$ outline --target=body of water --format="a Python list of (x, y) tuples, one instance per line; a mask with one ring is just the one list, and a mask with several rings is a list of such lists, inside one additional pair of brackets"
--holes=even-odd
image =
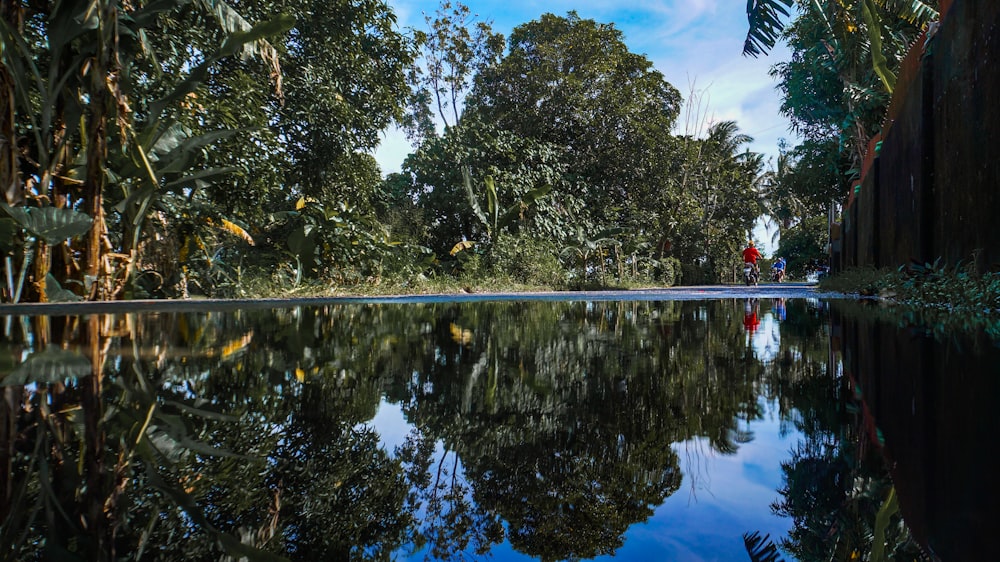
[(808, 298), (726, 298), (703, 300), (536, 300), (359, 302), (266, 308), (6, 316), (0, 347), (0, 477), (0, 559), (169, 560), (479, 560), (765, 560), (770, 547), (783, 560), (978, 560), (992, 535), (996, 461), (983, 461), (996, 424), (984, 414), (998, 394), (997, 347), (986, 334), (942, 334), (899, 318), (871, 318), (862, 305)]

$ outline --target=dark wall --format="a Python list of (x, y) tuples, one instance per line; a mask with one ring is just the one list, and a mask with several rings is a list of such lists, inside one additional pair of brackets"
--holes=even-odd
[(1000, 517), (995, 517), (1000, 494), (1000, 458), (993, 452), (996, 435), (1000, 432), (1000, 419), (993, 414), (1000, 391), (997, 367), (1000, 363), (1000, 350), (986, 334), (954, 334), (943, 342), (920, 327), (873, 321), (857, 314), (841, 315), (834, 309), (833, 322), (837, 332), (842, 334), (844, 372), (856, 381), (866, 408), (884, 439), (884, 453), (906, 525), (918, 543), (934, 551), (942, 562), (998, 560), (996, 539), (1000, 534)]
[[(989, 0), (954, 0), (933, 38), (916, 43), (909, 59), (911, 77), (898, 85), (883, 134), (884, 139), (877, 157), (864, 175), (861, 192), (847, 202), (843, 217), (844, 254), (835, 266), (867, 265), (892, 268), (912, 261), (931, 262), (938, 258), (951, 265), (975, 259), (980, 272), (1000, 263), (1000, 72), (1000, 2)], [(846, 242), (856, 236), (857, 244)]]

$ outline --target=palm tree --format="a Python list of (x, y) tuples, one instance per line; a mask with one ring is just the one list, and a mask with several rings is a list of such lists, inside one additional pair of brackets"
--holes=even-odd
[(793, 155), (783, 150), (779, 155), (774, 169), (768, 171), (761, 175), (758, 185), (761, 192), (761, 199), (767, 228), (776, 227), (772, 236), (772, 244), (777, 245), (781, 232), (789, 229), (807, 212), (806, 205), (796, 193), (796, 186), (792, 183), (794, 167)]

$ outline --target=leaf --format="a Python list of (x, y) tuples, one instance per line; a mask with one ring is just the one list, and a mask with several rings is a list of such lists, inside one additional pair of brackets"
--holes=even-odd
[(769, 540), (769, 535), (765, 534), (762, 538), (758, 530), (750, 534), (744, 532), (743, 537), (746, 550), (750, 558), (751, 562), (781, 562), (782, 559), (779, 557), (777, 548), (773, 542)]
[(895, 86), (896, 76), (888, 67), (887, 60), (883, 52), (882, 45), (882, 34), (883, 26), (877, 12), (871, 4), (872, 0), (862, 0), (862, 16), (868, 29), (871, 46), (870, 47), (873, 67), (876, 73), (882, 82), (887, 92), (891, 94)]
[(498, 199), (494, 181), (492, 176), (487, 176), (484, 180), (487, 194), (487, 205), (490, 219), (491, 219), (490, 227), (493, 233), (498, 229), (498, 217), (499, 213), (498, 206)]
[(168, 190), (180, 187), (186, 187), (195, 182), (213, 179), (218, 176), (226, 175), (239, 170), (241, 168), (231, 166), (225, 167), (217, 167), (201, 170), (191, 174), (186, 175), (176, 180), (171, 181), (164, 184), (164, 188)]
[(52, 348), (39, 352), (33, 353), (12, 372), (0, 380), (0, 386), (8, 386), (23, 385), (31, 383), (46, 384), (81, 378), (92, 374), (92, 368), (90, 360), (78, 353), (56, 348)]
[[(150, 114), (154, 119), (158, 118), (166, 107), (190, 93), (195, 91), (204, 83), (208, 76), (209, 69), (220, 60), (235, 53), (242, 46), (258, 42), (264, 37), (284, 32), (291, 28), (296, 21), (293, 17), (285, 14), (281, 14), (268, 21), (257, 25), (246, 31), (237, 31), (230, 34), (216, 52), (209, 55), (201, 64), (196, 67), (169, 93), (165, 97), (150, 103)], [(201, 0), (210, 7), (220, 9), (226, 3), (216, 0)], [(236, 14), (230, 8), (227, 13)]]
[(470, 205), (474, 213), (484, 226), (490, 229), (490, 223), (481, 208), (472, 187), (471, 176), (471, 172), (469, 166), (462, 166), (461, 170), (463, 178), (463, 182)]
[(92, 218), (85, 214), (68, 208), (44, 207), (12, 207), (0, 201), (0, 207), (10, 215), (18, 224), (32, 235), (43, 240), (50, 245), (55, 245), (67, 239), (81, 235), (89, 231), (93, 222)]
[(755, 57), (768, 52), (775, 44), (783, 29), (778, 13), (787, 18), (790, 14), (786, 7), (792, 7), (793, 0), (747, 0), (747, 14), (749, 26), (743, 49), (743, 55)]
[(449, 254), (453, 256), (464, 250), (469, 249), (473, 247), (475, 243), (471, 241), (464, 240), (455, 244), (449, 252)]
[(224, 218), (219, 220), (220, 224), (216, 224), (211, 218), (207, 218), (206, 221), (209, 225), (214, 226), (222, 230), (240, 238), (247, 242), (249, 245), (254, 246), (255, 244), (253, 239), (247, 231), (242, 227)]
[(313, 239), (309, 235), (309, 231), (306, 226), (302, 226), (291, 232), (288, 237), (286, 244), (292, 253), (300, 258), (311, 254), (315, 246)]
[(870, 558), (871, 562), (883, 562), (886, 560), (885, 553), (885, 533), (891, 517), (899, 511), (898, 500), (895, 492), (895, 488), (893, 487), (876, 515), (875, 523), (873, 531), (872, 553)]
[(48, 273), (46, 277), (46, 284), (45, 289), (48, 300), (55, 303), (75, 302), (82, 301), (82, 297), (68, 290), (64, 289), (52, 274)]
[(552, 185), (546, 185), (530, 191), (523, 196), (520, 200), (505, 211), (498, 221), (497, 230), (510, 225), (521, 216), (522, 210), (530, 206), (550, 193), (552, 189)]

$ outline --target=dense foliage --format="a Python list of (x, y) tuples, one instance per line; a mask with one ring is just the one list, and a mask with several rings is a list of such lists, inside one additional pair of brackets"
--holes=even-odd
[[(318, 283), (355, 288), (388, 282), (416, 285), (428, 277), (504, 278), (512, 282), (555, 287), (680, 281), (684, 270), (718, 281), (730, 267), (761, 209), (757, 189), (762, 164), (735, 123), (716, 123), (695, 135), (673, 133), (682, 98), (644, 56), (630, 53), (615, 25), (551, 13), (517, 27), (507, 41), (460, 4), (443, 3), (424, 30), (399, 31), (390, 7), (377, 0), (301, 1), (279, 5), (262, 0), (170, 2), (146, 6), (105, 0), (82, 2), (15, 4), (4, 14), (1, 105), (6, 108), (3, 136), (19, 141), (5, 145), (0, 164), (5, 192), (4, 301), (176, 297), (198, 292), (213, 296), (251, 296), (255, 287), (274, 285), (289, 290)], [(395, 121), (405, 125), (415, 146), (401, 173), (383, 179), (372, 155), (382, 130)]]
[[(814, 226), (855, 176), (868, 139), (878, 128), (900, 57), (933, 10), (891, 2), (801, 2), (783, 33), (793, 59), (775, 65), (786, 113), (803, 142), (783, 149), (776, 167), (765, 173), (763, 159), (746, 148), (751, 141), (734, 122), (704, 123), (698, 130), (677, 132), (676, 120), (685, 100), (645, 56), (630, 52), (616, 26), (569, 14), (548, 14), (517, 26), (506, 39), (459, 3), (444, 2), (422, 29), (398, 30), (392, 10), (380, 0), (299, 1), (279, 6), (264, 0), (171, 2), (146, 6), (105, 1), (14, 4), (4, 13), (0, 133), (13, 141), (0, 149), (0, 185), (4, 185), (4, 301), (188, 296), (195, 291), (216, 296), (252, 296), (255, 287), (369, 287), (384, 283), (417, 288), (427, 277), (504, 281), (548, 288), (729, 280), (741, 246), (762, 213), (775, 220), (784, 241), (779, 253), (811, 261), (822, 239), (800, 248), (796, 231), (822, 232)], [(404, 124), (414, 145), (401, 173), (384, 178), (371, 154), (383, 130), (393, 122)], [(760, 2), (756, 9), (775, 9), (775, 2)]]

